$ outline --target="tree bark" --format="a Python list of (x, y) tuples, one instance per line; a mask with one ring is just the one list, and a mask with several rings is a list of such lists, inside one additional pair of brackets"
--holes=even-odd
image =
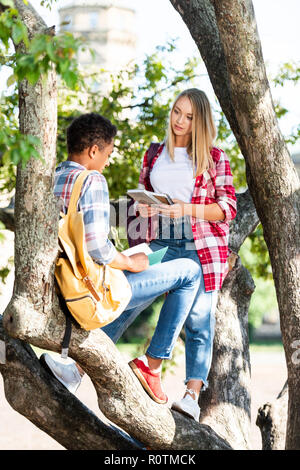
[[(171, 412), (167, 406), (158, 405), (146, 394), (135, 376), (114, 345), (104, 332), (100, 329), (87, 332), (73, 325), (69, 354), (83, 369), (90, 377), (96, 389), (99, 407), (105, 416), (139, 441), (153, 449), (230, 449), (229, 445), (224, 438), (220, 437), (208, 426), (202, 426), (175, 412)], [(18, 304), (13, 302), (14, 312), (11, 304), (8, 308), (9, 314), (21, 321), (7, 322), (6, 329), (10, 336), (19, 338), (40, 348), (59, 352), (65, 327), (63, 315), (59, 308), (56, 298), (54, 298), (52, 315), (48, 314), (45, 323), (40, 319), (45, 316), (38, 312), (24, 299)]]
[[(58, 208), (52, 192), (55, 161), (56, 121), (56, 90), (55, 75), (52, 71), (47, 77), (42, 77), (33, 88), (25, 80), (20, 86), (20, 128), (23, 133), (38, 136), (41, 141), (40, 151), (46, 163), (31, 159), (25, 168), (18, 167), (17, 177), (15, 211), (15, 279), (13, 296), (3, 315), (3, 325), (6, 331), (11, 337), (23, 340), (44, 349), (59, 351), (65, 325), (64, 315), (59, 308), (56, 296), (53, 289), (53, 277), (54, 263), (57, 253)], [(74, 327), (70, 347), (70, 356), (81, 365), (91, 378), (96, 388), (100, 408), (109, 419), (119, 425), (126, 431), (153, 449), (229, 449), (230, 445), (207, 426), (198, 424), (175, 412), (171, 413), (167, 407), (157, 405), (147, 396), (132, 372), (108, 337), (100, 330), (89, 332)], [(35, 12), (20, 0), (16, 4), (23, 19), (29, 29), (31, 37), (45, 30), (45, 25)], [(28, 418), (32, 418), (30, 408), (28, 408)], [(14, 390), (10, 389), (9, 393), (13, 394)]]
[(40, 364), (34, 352), (30, 346), (22, 341), (13, 339), (7, 335), (2, 326), (2, 320), (0, 315), (0, 343), (1, 347), (0, 370), (3, 377), (5, 394), (8, 401), (12, 408), (27, 418), (40, 429), (45, 432), (67, 449), (72, 450), (136, 450), (142, 448), (120, 430), (104, 423), (89, 410), (72, 394), (55, 379), (50, 376)]
[(199, 50), (201, 56), (205, 64), (212, 85), (221, 105), (223, 111), (231, 127), (235, 132), (239, 132), (239, 124), (236, 115), (235, 109), (232, 102), (229, 78), (223, 44), (220, 37), (213, 4), (212, 0), (170, 0), (170, 2), (180, 15), (185, 23)]
[[(299, 207), (300, 203), (299, 179), (278, 126), (264, 64), (253, 7), (251, 0), (225, 0), (221, 2), (204, 0), (169, 0), (182, 16), (192, 34), (207, 65), (211, 80), (219, 101), (235, 135), (245, 159), (248, 185), (260, 220), (263, 226), (265, 240), (269, 251), (280, 314), (282, 335), (288, 371), (289, 404), (286, 449), (300, 449), (300, 399), (299, 390), (300, 384), (299, 361), (293, 361), (294, 346), (300, 339), (299, 243), (300, 235)], [(218, 67), (216, 73), (216, 63), (215, 50), (218, 55)], [(205, 34), (210, 30), (211, 43)]]
[[(250, 403), (249, 394), (250, 372), (247, 333), (247, 306), (253, 287), (250, 281), (250, 286), (243, 281), (244, 276), (239, 260), (226, 281), (221, 293), (218, 308), (218, 320), (216, 328), (215, 355), (214, 361), (215, 372), (225, 379), (219, 382), (217, 377), (211, 380), (210, 395), (201, 404), (204, 424), (200, 425), (175, 412), (170, 413), (169, 409), (156, 404), (146, 395), (129, 368), (107, 336), (100, 329), (89, 333), (74, 326), (70, 348), (70, 356), (79, 363), (88, 374), (94, 383), (99, 400), (99, 407), (106, 417), (137, 439), (153, 449), (203, 449), (248, 448), (247, 440), (250, 422)], [(9, 334), (44, 349), (59, 351), (64, 330), (64, 317), (58, 306), (57, 299), (54, 294), (51, 313), (44, 314), (25, 298), (18, 297), (12, 301), (5, 312), (4, 319)], [(235, 229), (240, 235), (247, 232), (247, 218), (243, 217), (241, 226), (235, 224)], [(230, 316), (231, 339), (221, 333)], [(249, 209), (248, 230), (253, 230), (255, 215)], [(234, 432), (228, 434), (228, 422), (234, 423)], [(241, 275), (241, 280), (235, 290), (233, 286), (235, 281)], [(243, 294), (239, 297), (231, 298), (233, 292)], [(236, 383), (235, 392), (232, 396), (232, 383)], [(226, 369), (226, 381), (224, 374)]]
[[(43, 305), (42, 309), (46, 315), (49, 308), (51, 309), (51, 299), (53, 287), (53, 273), (54, 261), (57, 254), (57, 230), (58, 216), (57, 203), (53, 194), (54, 169), (56, 161), (57, 105), (56, 73), (52, 70), (47, 76), (40, 78), (35, 86), (31, 86), (25, 79), (19, 85), (19, 124), (21, 133), (34, 135), (40, 139), (40, 154), (45, 162), (31, 158), (25, 168), (18, 164), (16, 185), (17, 189), (15, 199), (15, 259), (19, 260), (15, 265), (15, 277), (14, 296), (27, 298), (32, 305)], [(47, 26), (30, 5), (26, 5), (22, 0), (17, 0), (16, 5), (23, 20), (28, 29), (29, 37), (43, 33), (48, 30)], [(33, 245), (35, 247), (34, 256), (32, 249)]]
[[(257, 224), (258, 220), (249, 192), (240, 197), (241, 206), (249, 208), (249, 213), (241, 216), (233, 223), (234, 231), (231, 236), (232, 244), (236, 252), (232, 259), (234, 267), (224, 284), (218, 304), (213, 366), (210, 378), (211, 387), (202, 397), (202, 424), (197, 423), (164, 406), (158, 405), (148, 397), (114, 345), (101, 330), (88, 332), (73, 326), (70, 348), (70, 356), (81, 365), (91, 378), (97, 392), (99, 407), (106, 417), (151, 449), (218, 449), (249, 448), (250, 399), (249, 394), (250, 371), (247, 332), (247, 310), (253, 286), (246, 271), (242, 268), (237, 255), (241, 243)], [(58, 207), (52, 194), (55, 160), (56, 114), (55, 76), (51, 73), (47, 78), (41, 79), (35, 87), (30, 87), (26, 81), (20, 86), (20, 126), (23, 132), (39, 136), (42, 142), (41, 151), (47, 166), (36, 160), (31, 160), (25, 169), (18, 168), (15, 216), (16, 245), (15, 254), (16, 275), (13, 296), (3, 316), (3, 325), (10, 336), (49, 350), (59, 352), (64, 331), (65, 321), (53, 289), (53, 271), (57, 248)], [(20, 10), (35, 34), (46, 26), (39, 20), (27, 20), (34, 13), (20, 0)], [(51, 430), (53, 437), (64, 441), (64, 429)], [(18, 403), (12, 396), (16, 390), (8, 385), (7, 389), (11, 402)], [(32, 419), (32, 409), (27, 407), (28, 418)], [(48, 407), (55, 406), (54, 401), (59, 400), (56, 395)], [(36, 418), (36, 422), (43, 426), (43, 422)], [(9, 375), (8, 368), (3, 373)]]
[(207, 390), (202, 393), (200, 398), (201, 412), (200, 422), (210, 425), (219, 435), (226, 435), (226, 439), (234, 449), (251, 449), (250, 437), (251, 425), (251, 381), (248, 332), (248, 312), (251, 296), (255, 288), (251, 275), (242, 265), (240, 259), (238, 258), (233, 269), (226, 278), (223, 285), (217, 308), (213, 358), (208, 380), (210, 385)]
[(267, 403), (259, 408), (256, 423), (260, 429), (262, 437), (262, 450), (285, 450), (286, 430), (287, 421), (288, 401), (288, 386), (286, 382), (282, 390), (275, 401), (271, 403)]
[[(248, 184), (256, 206), (257, 212), (264, 228), (264, 237), (269, 250), (281, 319), (282, 335), (288, 371), (289, 404), (286, 449), (300, 449), (300, 398), (299, 394), (300, 382), (299, 365), (292, 361), (293, 352), (292, 344), (300, 338), (300, 296), (299, 285), (300, 271), (299, 254), (300, 224), (299, 215), (300, 204), (299, 179), (278, 126), (264, 65), (252, 3), (248, 0), (242, 1), (228, 0), (224, 2), (214, 2), (219, 29), (224, 46), (230, 78), (233, 102), (242, 132), (241, 138), (246, 146), (250, 172), (248, 176)], [(235, 54), (230, 53), (234, 49)]]

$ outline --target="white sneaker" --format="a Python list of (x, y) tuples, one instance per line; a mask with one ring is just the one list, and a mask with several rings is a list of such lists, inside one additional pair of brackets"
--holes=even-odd
[(200, 408), (197, 401), (192, 398), (191, 395), (187, 394), (186, 396), (179, 401), (174, 402), (171, 407), (172, 409), (177, 411), (185, 415), (194, 419), (198, 422), (199, 422), (200, 414)]
[(75, 394), (78, 388), (81, 383), (81, 377), (75, 362), (68, 364), (62, 364), (61, 362), (55, 361), (49, 354), (45, 353), (40, 356), (40, 361), (44, 368), (65, 386), (71, 393)]

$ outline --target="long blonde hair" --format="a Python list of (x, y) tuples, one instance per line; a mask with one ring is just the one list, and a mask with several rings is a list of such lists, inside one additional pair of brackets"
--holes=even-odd
[(188, 97), (191, 103), (193, 116), (192, 123), (192, 132), (191, 139), (187, 147), (187, 152), (192, 160), (194, 172), (194, 176), (198, 176), (210, 168), (214, 167), (214, 163), (210, 152), (217, 134), (210, 104), (206, 94), (202, 91), (195, 88), (191, 88), (180, 93), (177, 97), (170, 112), (168, 128), (166, 138), (166, 146), (171, 159), (174, 160), (175, 135), (173, 132), (171, 124), (171, 115), (176, 104), (179, 99), (184, 96)]

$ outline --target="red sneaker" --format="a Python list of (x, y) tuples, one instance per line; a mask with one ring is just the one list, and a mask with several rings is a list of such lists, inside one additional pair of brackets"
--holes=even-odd
[(163, 391), (161, 386), (160, 375), (159, 373), (153, 373), (149, 368), (143, 361), (137, 358), (129, 362), (129, 366), (130, 366), (144, 388), (153, 400), (159, 404), (163, 404), (167, 403), (168, 399), (167, 395)]

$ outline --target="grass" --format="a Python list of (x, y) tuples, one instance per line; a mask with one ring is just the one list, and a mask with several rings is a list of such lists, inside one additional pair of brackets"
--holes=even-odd
[[(116, 344), (117, 348), (124, 357), (128, 358), (128, 360), (141, 355), (145, 352), (147, 346), (145, 343), (145, 339), (140, 337), (132, 338), (130, 343), (120, 341), (120, 342)], [(251, 341), (249, 346), (250, 352), (259, 352), (263, 353), (282, 352), (284, 351), (283, 346), (281, 341), (277, 340), (254, 340), (256, 341)], [(177, 345), (174, 352), (174, 360), (169, 363), (169, 361), (165, 361), (165, 369), (171, 370), (176, 366), (179, 359), (184, 352), (184, 345), (181, 341)], [(48, 351), (42, 350), (36, 347), (32, 347), (38, 357), (43, 353)]]
[[(251, 342), (249, 346), (250, 352), (262, 352), (260, 353), (267, 352), (282, 352), (284, 351), (282, 342), (278, 340), (256, 340)], [(132, 357), (132, 358), (143, 353), (144, 340), (140, 338), (136, 338), (130, 343), (119, 343), (116, 345), (119, 351), (125, 356)]]
[(121, 343), (116, 344), (117, 349), (125, 356), (131, 357), (133, 358), (140, 354), (141, 343), (131, 342), (133, 343)]
[(250, 353), (251, 351), (258, 352), (283, 352), (283, 345), (281, 341), (279, 340), (255, 340), (250, 343)]

